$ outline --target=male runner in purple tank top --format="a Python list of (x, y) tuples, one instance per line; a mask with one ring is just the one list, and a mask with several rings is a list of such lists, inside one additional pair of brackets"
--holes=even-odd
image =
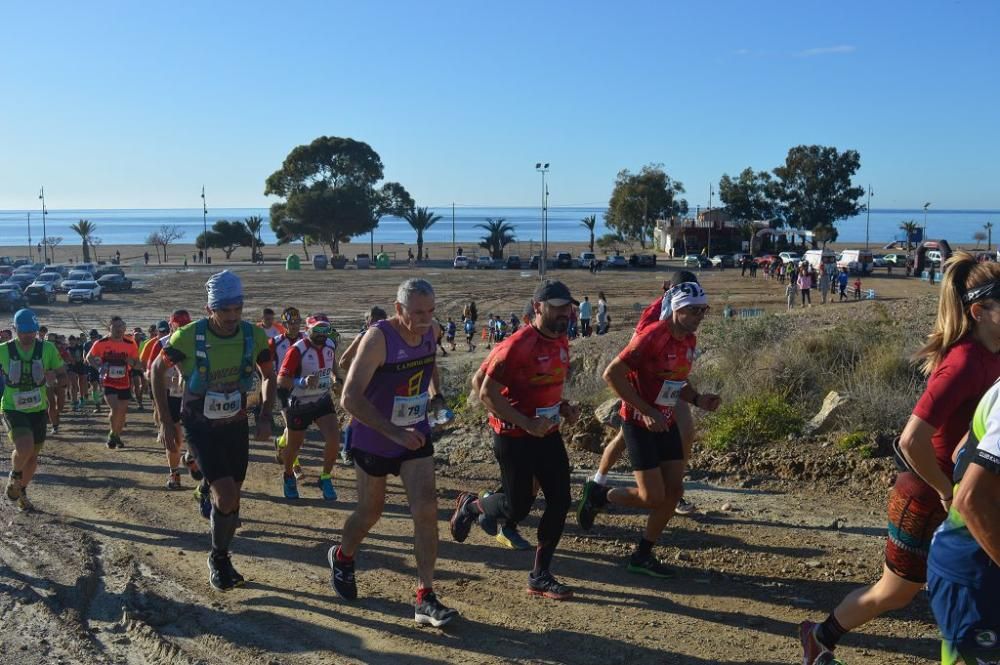
[(423, 279), (409, 279), (401, 284), (397, 293), (394, 317), (374, 324), (365, 333), (347, 376), (341, 400), (342, 407), (352, 415), (352, 448), (357, 476), (358, 500), (354, 511), (344, 525), (341, 545), (329, 548), (328, 559), (332, 570), (331, 586), (345, 600), (355, 600), (357, 595), (354, 567), (354, 557), (364, 538), (380, 518), (384, 504), (387, 474), (399, 475), (405, 488), (414, 525), (414, 550), (418, 575), (414, 621), (438, 627), (450, 622), (458, 613), (440, 603), (433, 592), (433, 578), (438, 546), (437, 504), (431, 431), (427, 418), (428, 412), (442, 406), (436, 364), (436, 344), (441, 332), (434, 320), (435, 297), (432, 286)]

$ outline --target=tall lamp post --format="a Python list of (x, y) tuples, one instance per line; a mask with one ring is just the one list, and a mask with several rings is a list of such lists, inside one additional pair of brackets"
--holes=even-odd
[(871, 199), (873, 192), (871, 185), (869, 183), (868, 190), (868, 202), (866, 208), (866, 239), (865, 248), (867, 252), (869, 249), (869, 241), (870, 221)]
[(927, 213), (928, 209), (932, 202), (927, 202), (923, 205), (924, 215), (924, 219), (923, 240), (925, 243), (928, 239), (927, 234)]
[(27, 214), (27, 227), (28, 235), (27, 233), (29, 256), (29, 260), (33, 262), (34, 260), (34, 250), (32, 242), (31, 233), (31, 215), (30, 210)]
[(44, 252), (43, 263), (48, 264), (48, 251), (47, 238), (46, 221), (47, 211), (44, 193), (44, 186), (42, 186), (40, 192), (39, 198), (41, 201), (41, 207), (43, 227), (42, 247)]
[(542, 280), (545, 277), (548, 252), (547, 241), (547, 205), (548, 191), (546, 185), (546, 174), (549, 169), (549, 163), (542, 163), (540, 162), (536, 164), (536, 171), (540, 172), (542, 176), (542, 218), (541, 259), (539, 262), (539, 275)]
[(203, 231), (204, 257), (203, 262), (207, 263), (209, 259), (208, 247), (207, 222), (207, 209), (204, 184), (203, 184), (201, 195), (203, 202)]

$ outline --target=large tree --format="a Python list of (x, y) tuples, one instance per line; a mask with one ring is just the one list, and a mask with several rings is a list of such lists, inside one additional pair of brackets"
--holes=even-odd
[(719, 194), (725, 210), (730, 219), (740, 223), (747, 223), (761, 220), (766, 222), (775, 217), (774, 182), (769, 173), (765, 171), (755, 172), (749, 167), (741, 172), (737, 178), (733, 178), (726, 174), (721, 177), (719, 184)]
[(264, 193), (285, 198), (271, 207), (271, 226), (281, 243), (310, 238), (329, 246), (333, 254), (339, 254), (340, 241), (374, 230), (380, 217), (389, 214), (401, 216), (413, 206), (413, 201), (399, 183), (385, 183), (379, 188), (375, 186), (383, 177), (383, 167), (380, 157), (368, 144), (348, 138), (321, 136), (308, 145), (297, 146), (288, 154), (281, 167), (267, 178)]
[(860, 166), (860, 154), (854, 150), (839, 151), (833, 147), (810, 145), (791, 148), (786, 157), (785, 164), (774, 169), (773, 173), (777, 179), (775, 192), (778, 204), (777, 213), (784, 223), (792, 227), (810, 230), (820, 227), (833, 227), (838, 220), (853, 216), (864, 210), (861, 200), (866, 188), (852, 186), (851, 179)]
[(913, 236), (920, 227), (919, 227), (918, 223), (913, 220), (906, 220), (901, 223), (899, 228), (905, 232), (906, 251), (909, 252), (911, 249), (912, 243), (911, 241)]
[(487, 250), (493, 259), (502, 260), (504, 248), (508, 245), (516, 241), (515, 230), (514, 226), (506, 221), (505, 218), (487, 218), (485, 224), (478, 224), (474, 227), (483, 229), (487, 232), (478, 246)]
[(650, 164), (643, 167), (639, 173), (633, 173), (625, 168), (618, 173), (605, 217), (608, 227), (628, 239), (638, 240), (641, 246), (645, 248), (647, 238), (652, 238), (656, 220), (662, 217), (667, 218), (685, 214), (688, 209), (686, 200), (678, 197), (685, 192), (683, 185), (678, 181), (671, 179), (660, 164)]
[(70, 229), (79, 235), (82, 241), (82, 250), (84, 262), (89, 263), (91, 259), (90, 256), (90, 245), (94, 234), (96, 230), (96, 224), (84, 219), (80, 219), (78, 223), (70, 225)]
[(261, 240), (260, 234), (263, 224), (263, 218), (259, 216), (255, 215), (244, 219), (243, 223), (251, 235), (251, 261), (255, 261), (258, 248), (264, 245)]
[(405, 213), (403, 217), (416, 232), (417, 240), (417, 260), (420, 261), (423, 256), (423, 233), (443, 217), (439, 215), (431, 212), (425, 207), (423, 208), (416, 208)]
[(591, 215), (581, 219), (581, 225), (587, 229), (589, 233), (589, 251), (593, 253), (595, 250), (595, 231), (597, 223), (597, 219), (596, 215)]
[(206, 238), (206, 233), (199, 234), (196, 240), (197, 249), (217, 248), (224, 251), (227, 261), (238, 247), (249, 247), (253, 245), (254, 238), (242, 221), (217, 220), (213, 225)]

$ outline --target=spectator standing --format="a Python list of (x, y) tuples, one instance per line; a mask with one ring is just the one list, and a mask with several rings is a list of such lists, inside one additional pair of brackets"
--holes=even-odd
[(861, 300), (861, 291), (862, 283), (859, 275), (855, 280), (853, 284), (854, 290), (854, 300)]
[(585, 296), (579, 307), (580, 332), (583, 337), (589, 337), (592, 315), (592, 306), (589, 300), (589, 296)]
[[(811, 300), (810, 291), (812, 287), (813, 280), (807, 264), (803, 263), (797, 278), (797, 284), (801, 297), (801, 306), (805, 308), (807, 301), (811, 308)], [(790, 277), (789, 281), (790, 285), (792, 281)]]
[(838, 282), (839, 298), (840, 303), (847, 300), (847, 296), (846, 291), (849, 279), (848, 271), (847, 268), (843, 268), (837, 277)]
[(789, 281), (785, 289), (786, 301), (788, 311), (791, 311), (794, 306), (795, 301), (796, 285), (791, 281)]
[(608, 314), (608, 308), (605, 294), (601, 290), (598, 295), (597, 316), (597, 321), (598, 325), (597, 334), (602, 335), (607, 332)]
[(831, 286), (831, 281), (829, 271), (824, 268), (819, 271), (818, 282), (818, 286), (820, 293), (822, 304), (826, 304)]

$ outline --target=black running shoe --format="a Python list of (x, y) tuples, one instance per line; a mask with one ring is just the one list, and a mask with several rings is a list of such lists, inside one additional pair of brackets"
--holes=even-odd
[(188, 470), (190, 476), (192, 480), (199, 481), (203, 480), (203, 474), (200, 469), (194, 456), (190, 451), (185, 451), (182, 457), (182, 463), (184, 463)]
[(328, 561), (331, 568), (331, 586), (340, 597), (349, 601), (353, 601), (357, 599), (357, 587), (355, 577), (355, 565), (353, 560), (346, 562), (338, 560), (336, 553), (338, 546), (334, 545), (328, 551)]
[(107, 437), (106, 444), (108, 449), (113, 449), (117, 448), (118, 444), (117, 438), (114, 434), (109, 433)]
[(533, 575), (529, 572), (527, 590), (529, 594), (557, 600), (567, 600), (573, 597), (573, 592), (568, 586), (561, 583), (547, 571), (543, 571), (537, 576)]
[(464, 542), (468, 535), (472, 525), (478, 519), (478, 513), (473, 510), (470, 504), (476, 500), (476, 495), (469, 493), (463, 493), (458, 496), (456, 503), (456, 508), (450, 521), (450, 530), (454, 540), (457, 542)]
[(589, 531), (593, 526), (596, 516), (601, 512), (601, 508), (598, 504), (597, 493), (601, 491), (601, 486), (592, 480), (588, 480), (584, 485), (582, 494), (577, 511), (577, 517), (579, 525), (584, 531)]
[(424, 595), (423, 600), (415, 604), (415, 610), (414, 619), (417, 624), (438, 627), (446, 625), (459, 614), (457, 610), (445, 607), (436, 597), (433, 592), (429, 592)]
[(673, 579), (676, 575), (675, 570), (669, 566), (659, 561), (655, 556), (651, 555), (640, 558), (633, 554), (630, 558), (626, 568), (628, 572), (664, 579)]
[(231, 559), (228, 553), (222, 554), (210, 554), (208, 561), (208, 565), (211, 585), (216, 589), (222, 591), (226, 591), (238, 586), (243, 586), (246, 580), (236, 571), (231, 562)]

